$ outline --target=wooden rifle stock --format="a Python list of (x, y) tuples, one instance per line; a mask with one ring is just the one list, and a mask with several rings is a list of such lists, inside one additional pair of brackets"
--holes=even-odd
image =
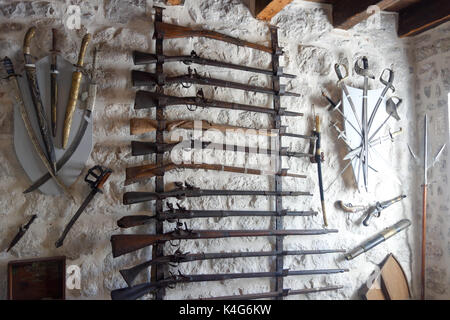
[[(240, 167), (227, 166), (219, 164), (207, 164), (203, 163), (199, 164), (191, 163), (185, 163), (177, 164), (170, 162), (161, 166), (153, 164), (126, 168), (126, 176), (125, 185), (129, 185), (140, 181), (144, 181), (153, 177), (162, 175), (166, 172), (179, 168), (188, 169), (199, 169), (221, 171), (237, 173), (259, 175), (270, 174), (274, 174), (273, 172), (267, 172), (262, 170)], [(287, 169), (281, 169), (281, 172), (275, 174), (277, 175), (298, 178), (306, 178), (306, 176), (298, 174), (288, 173)]]
[(207, 239), (218, 238), (241, 237), (277, 236), (304, 235), (318, 235), (339, 232), (335, 229), (310, 229), (288, 230), (183, 230), (177, 229), (174, 231), (157, 235), (125, 234), (111, 235), (112, 251), (113, 257), (117, 257), (143, 248), (158, 243), (163, 243), (167, 241), (193, 239)]
[(182, 38), (191, 37), (204, 37), (221, 41), (237, 45), (238, 46), (243, 46), (248, 47), (273, 54), (273, 49), (262, 45), (246, 41), (222, 34), (218, 32), (207, 30), (197, 30), (186, 27), (180, 26), (175, 25), (157, 21), (155, 24), (155, 31), (156, 35), (160, 34), (166, 39)]

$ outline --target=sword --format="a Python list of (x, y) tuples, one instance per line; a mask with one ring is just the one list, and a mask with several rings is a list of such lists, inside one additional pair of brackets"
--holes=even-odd
[(35, 110), (39, 126), (40, 133), (43, 140), (47, 157), (51, 164), (51, 169), (54, 174), (56, 171), (56, 159), (54, 147), (44, 108), (42, 103), (36, 75), (36, 68), (32, 61), (32, 58), (30, 52), (30, 43), (36, 32), (36, 27), (31, 27), (27, 32), (24, 39), (23, 48), (25, 66), (25, 70), (28, 86), (31, 94), (34, 110)]
[(60, 179), (54, 174), (50, 163), (43, 150), (34, 131), (30, 120), (24, 104), (19, 85), (14, 69), (12, 62), (8, 57), (4, 57), (3, 64), (5, 69), (8, 75), (8, 77), (13, 83), (14, 87), (13, 94), (20, 111), (21, 116), (28, 135), (36, 152), (41, 160), (43, 164), (46, 168), (48, 172), (49, 177), (53, 178), (57, 184), (70, 199), (74, 200), (66, 186), (62, 183)]
[(325, 203), (322, 176), (321, 164), (322, 158), (320, 142), (320, 120), (319, 116), (315, 116), (315, 130), (313, 131), (313, 135), (317, 138), (315, 142), (315, 153), (314, 160), (317, 164), (317, 165), (319, 188), (321, 203), (323, 217), (324, 225), (326, 228), (328, 226), (326, 214), (326, 210)]
[(56, 137), (57, 121), (57, 105), (58, 89), (57, 78), (58, 74), (57, 65), (57, 60), (56, 39), (56, 29), (52, 29), (52, 48), (51, 52), (52, 54), (51, 58), (52, 60), (50, 70), (51, 94), (51, 124), (53, 137)]
[(362, 130), (362, 127), (361, 122), (358, 117), (355, 106), (353, 100), (350, 95), (348, 89), (343, 80), (347, 77), (348, 77), (348, 71), (345, 65), (343, 65), (345, 70), (346, 70), (346, 76), (344, 77), (341, 72), (340, 67), (342, 65), (336, 64), (335, 65), (335, 71), (338, 77), (338, 83), (342, 88), (347, 98), (352, 110), (360, 130)]
[(68, 102), (66, 108), (63, 132), (63, 141), (62, 145), (63, 149), (66, 149), (68, 143), (70, 132), (73, 115), (75, 110), (78, 98), (82, 77), (82, 73), (81, 69), (84, 63), (84, 58), (91, 36), (88, 32), (83, 38), (80, 50), (76, 67), (76, 71), (73, 72), (72, 79), (72, 83)]
[[(91, 78), (91, 83), (89, 86), (89, 92), (87, 100), (86, 105), (79, 129), (71, 144), (62, 157), (58, 161), (56, 166), (58, 172), (67, 162), (72, 156), (77, 149), (83, 138), (88, 125), (91, 121), (92, 113), (94, 109), (96, 100), (97, 85), (95, 81), (95, 75), (96, 57), (97, 51), (98, 50), (94, 49), (93, 62), (93, 67)], [(38, 188), (50, 179), (51, 175), (48, 172), (31, 184), (32, 185), (23, 192), (25, 194), (33, 191)]]
[[(113, 170), (106, 168), (104, 168), (98, 165), (90, 169), (85, 177), (84, 181), (88, 183), (92, 190), (83, 202), (75, 214), (66, 226), (62, 234), (55, 244), (57, 248), (62, 246), (65, 238), (72, 227), (78, 219), (87, 206), (98, 192), (103, 193), (101, 189), (111, 174)], [(95, 180), (88, 179), (92, 176)]]
[(20, 240), (24, 235), (34, 221), (36, 219), (37, 215), (33, 215), (26, 225), (24, 225), (19, 227), (19, 231), (18, 232), (13, 239), (10, 244), (6, 252), (9, 252)]

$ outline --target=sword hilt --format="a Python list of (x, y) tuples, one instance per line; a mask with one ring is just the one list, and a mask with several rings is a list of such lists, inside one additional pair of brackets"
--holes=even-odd
[[(386, 68), (386, 70), (385, 68), (380, 76), (380, 82), (391, 89), (393, 93), (394, 91), (395, 93), (395, 87), (393, 86), (394, 76), (394, 72), (392, 69)], [(383, 75), (384, 77), (385, 72), (387, 72), (389, 73), (388, 80), (384, 80)]]
[(14, 67), (12, 62), (9, 57), (5, 57), (3, 60), (3, 65), (8, 75), (8, 78), (12, 76), (16, 76), (14, 69)]
[[(85, 177), (84, 181), (88, 183), (92, 189), (94, 189), (102, 193), (101, 189), (111, 174), (112, 170), (108, 168), (100, 166), (101, 165), (97, 165), (89, 169), (87, 174)], [(93, 179), (89, 178), (93, 177)]]

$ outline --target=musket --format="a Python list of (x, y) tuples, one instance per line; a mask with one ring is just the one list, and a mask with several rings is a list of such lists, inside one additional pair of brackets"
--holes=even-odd
[(151, 293), (160, 288), (173, 286), (179, 283), (186, 283), (212, 281), (221, 281), (233, 279), (261, 278), (274, 277), (281, 277), (307, 275), (324, 275), (341, 273), (350, 271), (347, 269), (327, 269), (307, 270), (289, 271), (287, 268), (279, 272), (266, 272), (244, 273), (209, 274), (186, 275), (180, 274), (161, 280), (125, 288), (112, 290), (111, 295), (112, 300), (134, 300), (139, 298), (148, 293)]
[(81, 45), (77, 63), (76, 68), (72, 75), (72, 83), (68, 102), (66, 108), (63, 131), (63, 139), (62, 145), (63, 149), (66, 149), (68, 142), (70, 134), (71, 127), (73, 115), (75, 110), (78, 98), (82, 77), (82, 70), (84, 63), (84, 57), (89, 43), (92, 36), (88, 33), (83, 37)]
[(52, 29), (52, 42), (51, 59), (50, 74), (51, 96), (51, 123), (52, 133), (53, 137), (56, 137), (57, 123), (57, 111), (58, 91), (57, 76), (58, 78), (57, 59), (57, 55), (58, 51), (56, 49), (56, 29)]
[[(231, 132), (244, 133), (249, 133), (257, 135), (270, 136), (274, 136), (278, 135), (277, 130), (267, 129), (258, 129), (214, 123), (204, 120), (174, 120), (164, 122), (164, 130), (168, 132), (178, 129), (200, 129), (205, 131), (210, 130), (216, 130), (225, 133)], [(145, 118), (132, 118), (130, 121), (130, 134), (137, 135), (156, 131), (158, 127), (158, 122), (159, 121)]]
[(273, 54), (274, 53), (272, 48), (261, 45), (236, 38), (213, 31), (209, 30), (202, 30), (179, 26), (162, 22), (155, 21), (155, 31), (153, 37), (154, 38), (162, 37), (164, 39), (186, 38), (189, 37), (203, 37), (217, 40), (233, 44), (239, 46), (247, 47), (255, 49)]
[(267, 170), (254, 169), (250, 168), (229, 166), (220, 164), (194, 163), (181, 163), (177, 164), (173, 162), (169, 162), (160, 166), (157, 164), (150, 164), (126, 168), (126, 174), (125, 185), (129, 185), (138, 182), (147, 180), (153, 177), (160, 176), (166, 172), (178, 169), (199, 169), (221, 171), (245, 174), (262, 175), (275, 175), (287, 177), (302, 178), (307, 178), (306, 175), (296, 174), (288, 172), (288, 169), (282, 169), (278, 172), (275, 172)]
[(33, 63), (30, 48), (30, 43), (36, 32), (36, 28), (31, 26), (28, 30), (24, 38), (23, 46), (23, 50), (25, 65), (25, 71), (28, 85), (32, 100), (32, 102), (38, 122), (39, 130), (43, 141), (48, 161), (50, 162), (52, 172), (56, 174), (56, 157), (53, 142), (44, 107), (42, 103), (40, 92), (37, 81), (36, 68), (35, 64)]
[(312, 196), (312, 194), (308, 192), (298, 191), (265, 191), (243, 190), (215, 190), (201, 189), (193, 186), (185, 182), (184, 187), (182, 182), (175, 182), (176, 188), (170, 191), (162, 192), (125, 192), (123, 196), (123, 205), (133, 204), (155, 200), (163, 200), (172, 197), (174, 197), (181, 200), (187, 197), (218, 196)]
[(8, 75), (8, 79), (13, 83), (14, 88), (12, 92), (15, 100), (18, 106), (25, 128), (36, 153), (47, 170), (49, 177), (52, 177), (56, 183), (70, 199), (74, 200), (69, 191), (62, 181), (55, 175), (51, 164), (45, 154), (39, 142), (35, 132), (32, 126), (31, 122), (24, 104), (19, 85), (17, 78), (18, 75), (14, 72), (14, 67), (11, 60), (7, 56), (3, 60), (3, 64), (6, 71)]
[(406, 198), (406, 195), (401, 195), (397, 197), (390, 200), (385, 201), (381, 202), (377, 202), (373, 208), (367, 214), (364, 220), (363, 219), (363, 223), (364, 227), (369, 225), (369, 221), (374, 217), (378, 217), (381, 215), (381, 211), (387, 208), (393, 204), (400, 201), (405, 198)]
[(197, 261), (221, 259), (232, 259), (237, 258), (258, 257), (279, 256), (300, 255), (314, 255), (345, 252), (345, 250), (335, 249), (329, 249), (327, 250), (307, 250), (285, 251), (273, 251), (251, 252), (232, 252), (210, 253), (197, 253), (195, 254), (183, 253), (178, 250), (172, 255), (156, 257), (153, 259), (140, 264), (128, 269), (123, 269), (119, 271), (122, 276), (128, 285), (131, 286), (136, 278), (141, 272), (154, 265), (167, 264), (176, 264)]
[[(256, 73), (264, 74), (270, 76), (278, 76), (288, 78), (296, 78), (296, 75), (288, 74), (284, 73), (281, 66), (275, 73), (271, 70), (267, 70), (263, 69), (245, 66), (209, 59), (203, 58), (197, 55), (196, 51), (191, 51), (191, 55), (171, 56), (161, 55), (159, 59), (164, 61), (164, 63), (171, 62), (182, 62), (187, 65), (195, 64), (202, 65), (206, 65), (218, 67), (238, 70)], [(133, 60), (135, 65), (155, 64), (158, 62), (158, 57), (156, 54), (140, 52), (141, 51), (133, 51)]]
[[(189, 66), (187, 74), (173, 77), (164, 77), (164, 84), (181, 84), (185, 87), (190, 87), (185, 84), (193, 84), (206, 85), (229, 88), (253, 92), (275, 95), (301, 97), (301, 95), (297, 93), (285, 91), (285, 86), (279, 86), (281, 87), (279, 92), (271, 88), (268, 88), (245, 84), (214, 78), (202, 76), (198, 74), (194, 68), (194, 73)], [(132, 78), (133, 86), (137, 87), (142, 86), (156, 86), (158, 83), (158, 75), (154, 73), (144, 72), (145, 71), (132, 70)]]
[(324, 225), (326, 228), (328, 226), (326, 213), (326, 209), (324, 195), (322, 176), (322, 170), (321, 165), (323, 154), (322, 156), (321, 147), (320, 124), (320, 120), (319, 116), (315, 116), (315, 128), (313, 132), (313, 135), (317, 137), (316, 141), (315, 142), (315, 152), (314, 161), (317, 165), (318, 178), (319, 188), (321, 203), (323, 217)]
[(249, 211), (241, 210), (189, 210), (177, 203), (178, 209), (175, 209), (171, 203), (167, 203), (169, 210), (164, 211), (153, 215), (132, 215), (123, 217), (117, 221), (117, 225), (121, 228), (128, 228), (148, 224), (156, 220), (159, 221), (166, 221), (173, 222), (180, 219), (208, 218), (213, 217), (222, 217), (245, 216), (264, 216), (268, 217), (273, 216), (314, 216), (318, 214), (314, 211), (294, 211), (282, 210), (278, 212), (276, 211), (263, 211), (253, 210)]
[(166, 152), (171, 152), (174, 148), (205, 149), (223, 150), (226, 151), (243, 152), (249, 154), (277, 155), (291, 157), (309, 157), (313, 156), (312, 154), (299, 152), (288, 151), (286, 147), (280, 148), (280, 150), (268, 149), (262, 149), (258, 147), (242, 146), (238, 145), (215, 143), (208, 141), (188, 140), (163, 143), (136, 141), (131, 141), (132, 156), (148, 155), (147, 154)]
[[(139, 109), (161, 107), (182, 105), (191, 106), (198, 106), (206, 108), (216, 108), (234, 110), (239, 110), (274, 115), (278, 114), (276, 110), (270, 108), (236, 103), (222, 101), (205, 98), (202, 88), (197, 91), (196, 96), (188, 97), (180, 97), (162, 94), (157, 92), (153, 92), (141, 90), (137, 91), (135, 98), (135, 103), (134, 108)], [(281, 108), (279, 114), (281, 116), (303, 116), (303, 113), (294, 112)], [(194, 109), (188, 107), (189, 111)]]
[[(103, 193), (102, 190), (104, 184), (112, 173), (112, 169), (104, 168), (98, 165), (97, 165), (89, 169), (84, 181), (88, 183), (91, 189), (90, 193), (88, 195), (83, 202), (77, 211), (66, 226), (63, 232), (60, 237), (56, 242), (55, 245), (57, 248), (62, 246), (65, 238), (72, 227), (89, 204), (97, 193)], [(92, 177), (94, 179), (89, 179)]]
[(6, 252), (9, 252), (20, 240), (24, 235), (34, 221), (37, 217), (37, 215), (33, 215), (28, 222), (24, 225), (19, 227), (19, 231), (18, 232), (13, 239), (7, 249)]
[[(72, 142), (65, 152), (61, 158), (57, 161), (56, 166), (57, 171), (61, 170), (67, 162), (72, 156), (75, 152), (80, 144), (85, 134), (88, 125), (91, 121), (96, 101), (97, 85), (95, 79), (95, 71), (97, 50), (94, 47), (93, 62), (91, 78), (91, 82), (89, 85), (88, 97), (86, 102), (86, 106), (82, 117), (80, 126)], [(38, 188), (50, 179), (51, 177), (49, 173), (46, 173), (34, 182), (22, 193), (28, 193)]]
[(398, 233), (407, 228), (411, 225), (411, 221), (407, 219), (403, 219), (398, 222), (392, 226), (385, 229), (379, 233), (367, 240), (345, 255), (345, 260), (351, 260), (355, 258), (361, 254), (368, 251)]
[(335, 229), (309, 229), (287, 230), (191, 230), (185, 227), (185, 229), (181, 229), (178, 224), (177, 228), (173, 231), (162, 234), (119, 234), (111, 236), (112, 252), (114, 258), (152, 245), (178, 240), (199, 239), (227, 238), (236, 237), (250, 237), (273, 236), (281, 236), (320, 235), (339, 232)]
[(246, 294), (238, 295), (225, 296), (206, 298), (200, 298), (197, 300), (247, 300), (256, 299), (271, 298), (284, 297), (292, 295), (298, 295), (316, 293), (320, 292), (329, 291), (339, 290), (343, 288), (343, 286), (330, 286), (326, 287), (310, 288), (294, 290), (290, 289), (284, 289), (281, 291), (277, 291), (261, 293)]

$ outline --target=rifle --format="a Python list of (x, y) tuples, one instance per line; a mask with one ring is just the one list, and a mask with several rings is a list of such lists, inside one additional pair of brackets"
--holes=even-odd
[(308, 192), (296, 191), (264, 191), (242, 190), (210, 190), (197, 188), (185, 182), (185, 186), (180, 182), (175, 182), (176, 189), (165, 192), (125, 192), (123, 196), (123, 204), (127, 205), (130, 204), (134, 204), (154, 200), (162, 200), (167, 198), (174, 197), (181, 200), (187, 197), (216, 196), (289, 196), (312, 196), (312, 194)]
[(198, 148), (203, 149), (209, 148), (210, 149), (239, 152), (242, 152), (250, 154), (278, 155), (290, 157), (310, 157), (314, 155), (306, 153), (288, 151), (286, 147), (279, 150), (267, 149), (261, 149), (258, 147), (251, 147), (227, 144), (223, 144), (210, 142), (204, 142), (197, 140), (184, 140), (182, 141), (163, 143), (151, 142), (131, 141), (132, 156), (148, 155), (146, 154), (169, 152), (174, 148), (187, 148), (194, 149)]
[(159, 167), (157, 164), (152, 164), (126, 168), (126, 176), (125, 185), (129, 185), (140, 181), (144, 181), (155, 176), (161, 176), (166, 172), (177, 169), (199, 169), (220, 171), (237, 173), (259, 175), (274, 174), (280, 176), (299, 178), (306, 178), (306, 175), (304, 175), (289, 173), (287, 169), (282, 169), (276, 173), (258, 169), (246, 168), (229, 166), (218, 164), (210, 164), (202, 163), (198, 164), (194, 163), (184, 163), (176, 164), (172, 162), (169, 162)]
[(188, 210), (177, 203), (178, 209), (175, 209), (171, 203), (167, 203), (169, 210), (158, 213), (155, 215), (132, 215), (123, 217), (117, 221), (117, 225), (121, 228), (128, 228), (148, 224), (155, 220), (173, 222), (179, 219), (207, 218), (212, 217), (221, 217), (244, 216), (314, 216), (318, 213), (314, 211), (291, 211), (283, 210), (279, 212), (275, 211), (262, 211), (224, 210)]
[[(291, 74), (287, 74), (283, 73), (282, 67), (279, 67), (275, 74), (272, 70), (268, 70), (257, 68), (228, 63), (210, 59), (199, 57), (195, 51), (191, 51), (190, 55), (173, 56), (169, 56), (163, 55), (159, 57), (165, 62), (182, 62), (187, 65), (195, 64), (202, 65), (206, 65), (218, 67), (225, 68), (240, 70), (250, 72), (263, 74), (271, 76), (277, 76), (289, 78), (296, 78), (296, 76)], [(158, 60), (158, 56), (156, 54), (146, 53), (138, 51), (133, 51), (133, 60), (135, 65), (157, 64)]]
[(172, 255), (156, 257), (153, 259), (140, 264), (128, 269), (123, 269), (119, 271), (128, 285), (131, 286), (136, 277), (144, 270), (151, 266), (156, 265), (169, 263), (170, 264), (176, 264), (195, 261), (238, 258), (255, 257), (280, 256), (297, 255), (310, 255), (319, 254), (338, 253), (345, 252), (345, 250), (341, 250), (309, 250), (287, 251), (273, 251), (251, 252), (233, 252), (211, 253), (199, 253), (195, 254), (183, 253), (178, 250)]
[[(277, 111), (270, 108), (222, 101), (205, 98), (202, 88), (197, 91), (196, 96), (190, 97), (180, 97), (162, 94), (157, 92), (153, 92), (141, 90), (137, 91), (135, 98), (135, 109), (162, 107), (178, 105), (195, 106), (226, 109), (248, 111), (273, 115), (277, 115)], [(287, 111), (285, 108), (281, 108), (279, 114), (281, 116), (303, 116), (303, 113)], [(195, 110), (188, 107), (189, 110)]]
[(200, 298), (197, 300), (246, 300), (268, 298), (285, 297), (291, 295), (295, 295), (315, 293), (319, 292), (328, 291), (338, 290), (343, 288), (343, 286), (327, 286), (329, 287), (310, 288), (295, 290), (288, 289), (284, 289), (281, 291), (268, 292), (262, 293), (246, 294), (240, 295), (224, 296), (208, 298)]
[[(153, 38), (175, 39), (176, 38), (199, 37), (203, 37), (217, 40), (237, 45), (251, 48), (266, 52), (273, 54), (273, 49), (269, 47), (239, 39), (210, 30), (200, 30), (166, 23), (157, 21), (155, 21), (155, 32)], [(281, 52), (275, 52), (275, 54), (281, 54)]]
[[(205, 120), (175, 120), (173, 121), (165, 122), (164, 129), (169, 132), (180, 128), (189, 130), (190, 129), (194, 130), (198, 128), (205, 131), (210, 130), (216, 130), (223, 133), (232, 132), (250, 132), (253, 134), (267, 136), (276, 136), (277, 132), (271, 129), (257, 129), (213, 123)], [(159, 121), (145, 118), (132, 118), (130, 121), (130, 134), (135, 135), (156, 131), (158, 127), (158, 122)]]
[(112, 249), (113, 257), (118, 257), (124, 254), (138, 250), (151, 245), (185, 239), (208, 239), (219, 238), (242, 237), (277, 236), (304, 235), (319, 235), (339, 232), (335, 229), (315, 229), (293, 230), (190, 230), (185, 225), (185, 229), (181, 229), (179, 224), (173, 231), (162, 234), (151, 235), (149, 234), (120, 234), (111, 236)]
[(179, 275), (172, 275), (171, 277), (161, 280), (153, 282), (145, 283), (131, 287), (112, 290), (111, 295), (112, 300), (134, 300), (148, 293), (150, 293), (160, 288), (173, 286), (179, 283), (204, 282), (205, 281), (221, 281), (233, 279), (254, 278), (281, 277), (305, 275), (315, 275), (332, 274), (348, 272), (348, 269), (329, 269), (307, 270), (289, 271), (287, 268), (279, 272), (266, 272), (244, 273), (212, 274), (184, 275), (180, 273)]
[[(225, 80), (202, 76), (198, 75), (197, 71), (192, 72), (192, 70), (189, 66), (187, 74), (173, 77), (165, 77), (164, 75), (160, 75), (164, 84), (181, 84), (186, 88), (191, 87), (185, 84), (193, 84), (206, 85), (229, 88), (261, 93), (275, 95), (301, 97), (301, 95), (293, 92), (285, 92), (285, 86), (280, 86), (280, 90), (279, 92), (271, 88), (268, 88), (250, 85)], [(132, 70), (132, 78), (133, 86), (137, 87), (142, 86), (155, 86), (159, 84), (158, 79), (158, 74), (146, 72), (136, 70)]]

